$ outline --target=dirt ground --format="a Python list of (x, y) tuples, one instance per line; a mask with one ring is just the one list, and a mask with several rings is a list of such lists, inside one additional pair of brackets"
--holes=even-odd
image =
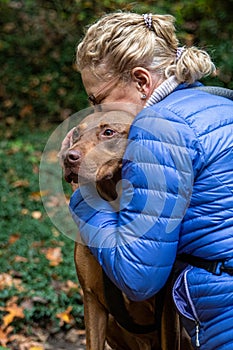
[[(45, 349), (48, 350), (84, 350), (86, 349), (86, 345), (85, 332), (83, 331), (79, 331), (71, 330), (70, 332), (65, 335), (63, 333), (59, 333), (52, 337), (51, 337), (47, 340)], [(105, 350), (111, 350), (111, 348), (106, 344)]]
[(85, 334), (79, 334), (74, 332), (72, 333), (68, 333), (68, 336), (63, 334), (64, 333), (59, 333), (52, 337), (51, 337), (47, 340), (45, 349), (48, 350), (82, 350), (86, 349), (86, 345), (85, 347), (86, 342), (85, 338)]

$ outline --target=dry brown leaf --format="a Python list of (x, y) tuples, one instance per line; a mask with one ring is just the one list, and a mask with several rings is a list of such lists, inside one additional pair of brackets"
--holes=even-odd
[(10, 117), (6, 117), (5, 120), (6, 125), (11, 125), (15, 124), (16, 120), (16, 118), (12, 116), (8, 116)]
[(31, 299), (27, 299), (21, 302), (21, 307), (24, 309), (28, 310), (32, 310), (34, 305), (33, 301)]
[(31, 243), (31, 248), (39, 248), (44, 246), (45, 242), (43, 241), (36, 241)]
[(39, 296), (34, 296), (33, 298), (32, 296), (32, 301), (35, 302), (37, 302), (43, 304), (47, 304), (48, 302), (46, 299)]
[(33, 106), (31, 105), (25, 105), (21, 110), (19, 114), (21, 118), (27, 117), (26, 116), (31, 114), (33, 111)]
[(60, 198), (57, 196), (51, 196), (53, 195), (49, 196), (46, 202), (46, 206), (49, 208), (59, 207), (59, 206), (61, 202)]
[(23, 215), (27, 215), (29, 212), (30, 211), (26, 208), (23, 208), (21, 211), (22, 216)]
[(28, 262), (28, 259), (24, 257), (20, 256), (15, 256), (14, 261), (17, 262)]
[(15, 287), (20, 291), (24, 290), (23, 289), (23, 287), (21, 285), (22, 280), (18, 278), (14, 278), (9, 274), (5, 273), (1, 273), (3, 274), (0, 274), (0, 290), (2, 290), (6, 288)]
[(13, 327), (10, 326), (5, 329), (4, 330), (1, 326), (0, 329), (0, 343), (3, 347), (7, 347), (6, 346), (9, 341), (9, 334), (13, 331)]
[(32, 327), (34, 328), (31, 328), (31, 333), (32, 331), (33, 336), (40, 344), (41, 346), (41, 342), (43, 344), (45, 344), (49, 337), (50, 337), (50, 333), (46, 330), (36, 327)]
[(0, 273), (0, 290), (2, 290), (8, 287), (11, 287), (13, 284), (13, 279), (11, 275), (6, 273), (2, 273), (1, 275)]
[(15, 188), (22, 187), (28, 187), (29, 185), (29, 181), (24, 179), (20, 179), (16, 181), (11, 185)]
[(44, 249), (46, 258), (50, 261), (50, 266), (58, 266), (63, 260), (62, 256), (61, 247), (57, 247), (53, 248), (49, 247), (51, 248)]
[(36, 191), (31, 193), (29, 197), (32, 200), (36, 201), (40, 201), (42, 199), (40, 198), (46, 196), (51, 192), (48, 190), (45, 190), (41, 191)]
[(78, 343), (78, 341), (80, 337), (80, 336), (77, 330), (73, 328), (70, 330), (69, 330), (65, 336), (65, 340), (66, 340), (71, 343)]
[(58, 161), (58, 154), (57, 150), (51, 150), (47, 152), (46, 153), (46, 159), (48, 163), (57, 163)]
[(10, 336), (9, 341), (15, 341), (13, 342), (17, 343), (17, 349), (20, 350), (29, 350), (33, 349), (44, 350), (44, 345), (34, 339), (34, 337), (27, 337), (21, 334), (14, 334)]
[(74, 281), (68, 280), (66, 281), (66, 285), (68, 289), (68, 290), (73, 289), (79, 289), (80, 288), (78, 284), (73, 282)]
[(15, 242), (20, 238), (20, 234), (18, 233), (14, 233), (16, 234), (12, 234), (9, 238), (8, 242), (9, 244), (13, 244)]
[(11, 307), (13, 304), (17, 303), (18, 299), (18, 296), (13, 296), (13, 297), (8, 300), (7, 299), (6, 305), (7, 307)]
[(60, 290), (64, 291), (68, 296), (71, 290), (75, 290), (75, 291), (79, 292), (79, 286), (73, 282), (72, 281), (68, 281), (60, 282), (62, 281), (57, 281), (57, 276), (54, 276), (53, 274), (53, 281), (51, 282), (55, 290)]
[(11, 324), (15, 317), (16, 318), (24, 318), (25, 316), (23, 310), (23, 308), (19, 306), (15, 303), (14, 303), (7, 306), (5, 307), (5, 311), (9, 312), (7, 313), (9, 314), (4, 315), (2, 319), (3, 320), (3, 324), (2, 328), (5, 329), (6, 329), (9, 324)]
[(53, 236), (57, 238), (58, 237), (60, 236), (60, 232), (56, 229), (55, 229), (53, 226), (51, 230), (53, 235)]

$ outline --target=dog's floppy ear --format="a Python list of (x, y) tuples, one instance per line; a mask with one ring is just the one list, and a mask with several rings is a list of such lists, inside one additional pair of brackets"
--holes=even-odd
[(61, 148), (58, 154), (58, 158), (60, 161), (61, 165), (63, 165), (64, 154), (65, 154), (67, 150), (71, 147), (73, 143), (73, 139), (72, 136), (75, 129), (75, 127), (69, 131), (62, 142), (61, 147)]
[(130, 130), (131, 123), (116, 123), (118, 133), (122, 135), (127, 135), (129, 132), (129, 128)]

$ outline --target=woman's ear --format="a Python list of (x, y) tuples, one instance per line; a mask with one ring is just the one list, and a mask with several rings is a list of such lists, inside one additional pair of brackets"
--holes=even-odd
[(151, 90), (152, 84), (152, 78), (150, 72), (146, 69), (142, 67), (136, 67), (132, 69), (131, 74), (132, 80), (136, 83), (136, 87), (140, 93), (147, 95), (148, 95)]

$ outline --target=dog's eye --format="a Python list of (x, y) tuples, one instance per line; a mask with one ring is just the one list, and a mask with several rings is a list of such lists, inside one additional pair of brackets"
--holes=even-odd
[(109, 129), (105, 129), (103, 133), (103, 135), (108, 137), (112, 136), (115, 132), (113, 130)]

